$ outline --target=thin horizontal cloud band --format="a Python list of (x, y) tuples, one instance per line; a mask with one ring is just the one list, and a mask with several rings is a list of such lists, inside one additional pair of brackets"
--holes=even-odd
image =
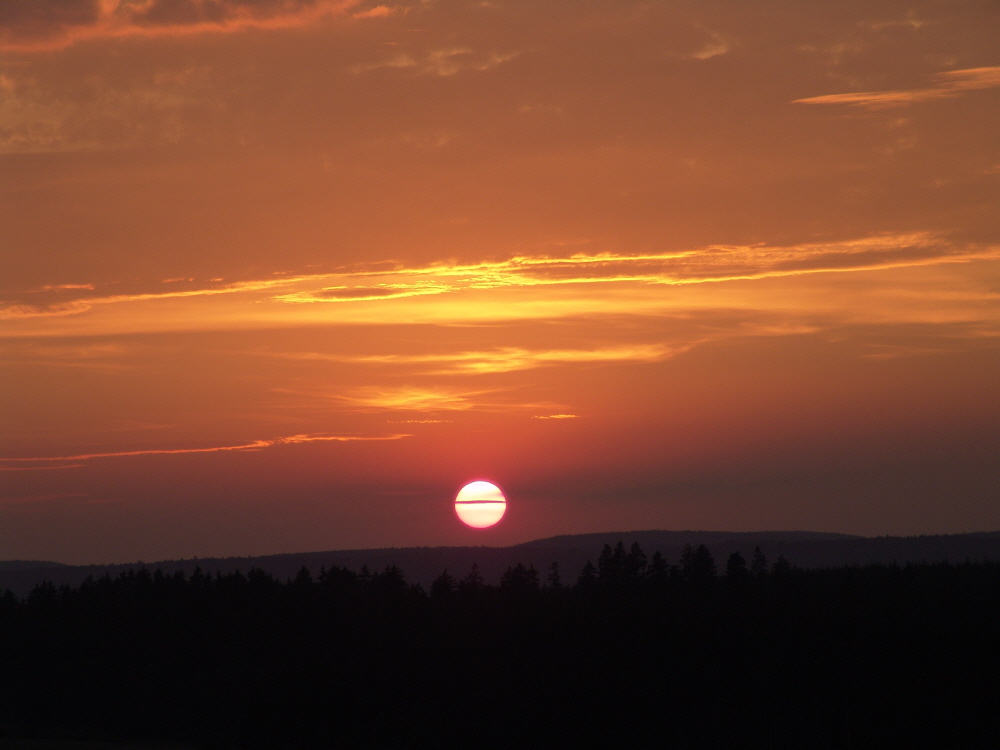
[(107, 295), (84, 284), (65, 285), (59, 289), (44, 289), (48, 302), (35, 301), (42, 290), (27, 290), (0, 307), (0, 320), (15, 320), (38, 317), (65, 317), (83, 314), (98, 306), (223, 295), (250, 296), (256, 300), (295, 305), (325, 303), (366, 305), (466, 291), (527, 287), (606, 284), (661, 285), (685, 285), (730, 281), (746, 281), (816, 273), (863, 271), (1000, 259), (1000, 247), (951, 242), (929, 231), (875, 235), (847, 241), (786, 246), (714, 246), (674, 252), (629, 255), (613, 253), (577, 254), (567, 257), (519, 256), (503, 261), (487, 261), (469, 264), (434, 264), (417, 267), (356, 266), (331, 273), (288, 276), (185, 289)]
[(467, 289), (487, 289), (507, 287), (628, 282), (648, 284), (679, 285), (764, 278), (834, 271), (872, 270), (1000, 257), (1000, 247), (955, 246), (928, 231), (888, 235), (882, 234), (849, 241), (829, 243), (808, 243), (792, 246), (715, 246), (676, 252), (629, 255), (611, 253), (577, 254), (568, 257), (518, 256), (506, 261), (445, 265), (370, 271), (360, 269), (352, 275), (356, 277), (431, 277), (408, 284), (387, 283), (374, 287), (372, 295), (338, 294), (339, 287), (278, 295), (274, 299), (287, 302), (343, 302), (381, 298), (384, 290), (395, 290), (390, 296), (415, 296)]
[[(10, 457), (0, 458), (0, 464), (36, 463), (75, 461), (85, 461), (95, 459), (129, 457), (152, 455), (164, 455), (256, 451), (279, 445), (291, 445), (315, 442), (360, 442), (397, 440), (413, 436), (408, 434), (397, 434), (378, 436), (316, 434), (300, 434), (291, 436), (258, 440), (243, 444), (206, 447), (201, 448), (152, 449), (69, 455), (52, 457)], [(72, 468), (70, 467), (50, 467), (54, 468)]]
[(1000, 87), (1000, 67), (983, 67), (939, 73), (934, 77), (935, 85), (918, 89), (858, 92), (824, 95), (794, 100), (792, 103), (823, 105), (845, 105), (871, 109), (879, 109), (904, 106), (916, 103), (952, 98), (968, 91)]
[(357, 354), (333, 354), (314, 352), (253, 352), (259, 355), (288, 360), (331, 362), (374, 365), (431, 366), (421, 372), (430, 375), (494, 373), (529, 369), (552, 365), (567, 364), (621, 362), (652, 362), (661, 360), (688, 350), (701, 340), (672, 345), (660, 343), (588, 349), (555, 349), (531, 350), (520, 347), (501, 347), (491, 351), (463, 351), (447, 353), (363, 355)]

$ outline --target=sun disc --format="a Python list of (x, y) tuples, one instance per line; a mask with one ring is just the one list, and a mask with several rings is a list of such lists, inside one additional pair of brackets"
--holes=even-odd
[(460, 520), (467, 525), (474, 528), (487, 528), (496, 524), (504, 516), (506, 508), (506, 499), (500, 489), (494, 484), (484, 481), (474, 481), (464, 486), (459, 492), (455, 500), (455, 510)]

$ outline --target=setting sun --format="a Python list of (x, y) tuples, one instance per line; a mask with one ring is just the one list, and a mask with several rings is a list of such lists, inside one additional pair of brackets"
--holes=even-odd
[(464, 486), (458, 494), (455, 500), (455, 510), (460, 520), (467, 525), (474, 528), (485, 528), (493, 526), (501, 520), (506, 510), (506, 500), (500, 489), (492, 483), (481, 481), (474, 481)]

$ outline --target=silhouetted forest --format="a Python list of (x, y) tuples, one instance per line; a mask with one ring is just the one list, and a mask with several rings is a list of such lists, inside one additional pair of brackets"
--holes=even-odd
[(960, 534), (900, 537), (862, 537), (825, 532), (781, 531), (743, 532), (642, 530), (565, 535), (534, 540), (508, 547), (425, 547), (337, 550), (244, 557), (161, 560), (146, 564), (66, 565), (49, 561), (0, 561), (0, 591), (8, 587), (19, 595), (25, 595), (44, 579), (76, 587), (88, 577), (117, 576), (126, 571), (146, 567), (172, 574), (182, 569), (189, 576), (198, 566), (205, 572), (224, 574), (258, 568), (283, 580), (294, 576), (303, 566), (314, 572), (324, 567), (381, 570), (394, 564), (405, 571), (408, 582), (419, 583), (427, 589), (444, 568), (464, 573), (476, 562), (485, 581), (495, 585), (507, 568), (519, 562), (542, 569), (556, 560), (563, 569), (577, 573), (588, 560), (596, 560), (603, 546), (621, 541), (629, 548), (634, 542), (651, 551), (658, 550), (670, 560), (678, 560), (686, 546), (706, 545), (718, 561), (727, 559), (734, 551), (748, 552), (759, 546), (773, 558), (783, 556), (794, 565), (805, 568), (824, 568), (851, 565), (927, 563), (1000, 560), (1000, 532), (980, 532)]
[(762, 748), (990, 747), (1000, 740), (1000, 564), (983, 563), (795, 569), (781, 558), (769, 562), (759, 548), (717, 563), (706, 546), (687, 547), (676, 562), (619, 544), (579, 571), (511, 566), (496, 587), (485, 585), (477, 570), (443, 573), (428, 589), (409, 584), (397, 567), (374, 572), (335, 568), (280, 581), (259, 570), (216, 576), (139, 570), (70, 587), (38, 586), (23, 600), (8, 592), (0, 600), (0, 736), (175, 741), (205, 748), (619, 747)]

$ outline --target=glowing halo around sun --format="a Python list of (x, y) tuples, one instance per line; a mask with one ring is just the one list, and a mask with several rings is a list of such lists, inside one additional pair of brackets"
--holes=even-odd
[(460, 520), (467, 525), (474, 528), (488, 528), (500, 521), (506, 512), (506, 499), (500, 489), (494, 484), (484, 481), (474, 481), (464, 486), (459, 492), (455, 500), (455, 510)]

